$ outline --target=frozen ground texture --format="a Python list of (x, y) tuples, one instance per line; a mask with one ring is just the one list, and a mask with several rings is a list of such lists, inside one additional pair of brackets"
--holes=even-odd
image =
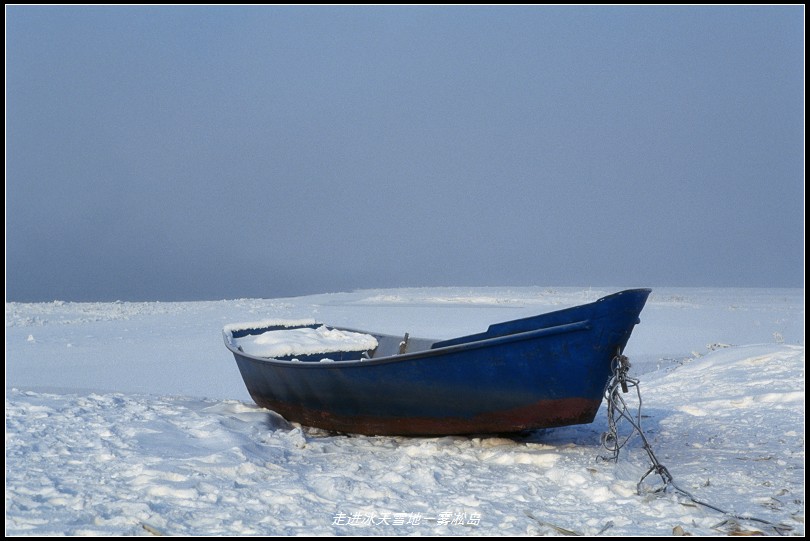
[[(543, 534), (668, 535), (678, 526), (688, 533), (710, 535), (740, 530), (773, 533), (765, 524), (731, 520), (673, 493), (636, 495), (636, 483), (649, 464), (637, 438), (631, 441), (617, 463), (601, 461), (600, 434), (607, 428), (604, 406), (593, 424), (545, 431), (514, 438), (445, 437), (441, 438), (349, 437), (292, 425), (272, 412), (253, 406), (221, 337), (222, 326), (236, 321), (312, 318), (333, 325), (442, 339), (483, 330), (491, 323), (588, 302), (621, 288), (428, 288), (363, 291), (285, 299), (179, 303), (88, 303), (6, 304), (6, 534), (241, 534), (506, 535)], [(658, 456), (682, 488), (721, 508), (789, 526), (793, 535), (804, 535), (804, 290), (655, 289), (626, 350), (641, 381), (645, 430)]]

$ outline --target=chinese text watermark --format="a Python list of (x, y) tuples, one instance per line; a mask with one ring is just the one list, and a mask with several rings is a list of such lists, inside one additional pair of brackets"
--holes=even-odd
[(364, 512), (346, 513), (340, 512), (334, 513), (332, 524), (338, 526), (404, 526), (408, 525), (415, 526), (432, 523), (441, 526), (479, 526), (481, 518), (480, 513), (474, 513), (446, 511), (435, 514), (416, 512), (418, 513)]

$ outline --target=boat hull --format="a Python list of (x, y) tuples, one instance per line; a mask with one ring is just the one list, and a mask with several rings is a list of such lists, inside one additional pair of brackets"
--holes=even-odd
[(327, 363), (301, 363), (251, 356), (232, 346), (226, 336), (226, 344), (233, 353), (249, 393), (258, 405), (274, 410), (291, 421), (335, 431), (373, 435), (433, 435), (507, 433), (592, 422), (601, 403), (613, 356), (624, 349), (650, 291), (642, 289), (621, 292), (582, 306), (491, 326), (487, 332), (435, 343), (432, 349), (368, 360)]

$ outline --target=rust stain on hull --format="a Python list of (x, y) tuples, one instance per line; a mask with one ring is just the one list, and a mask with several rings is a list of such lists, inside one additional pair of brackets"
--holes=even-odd
[(290, 421), (334, 431), (370, 435), (430, 436), (519, 432), (532, 429), (549, 428), (578, 424), (587, 424), (592, 422), (601, 403), (601, 399), (569, 398), (542, 400), (529, 405), (502, 411), (490, 412), (470, 417), (377, 417), (368, 415), (348, 416), (337, 415), (333, 413), (280, 403), (258, 396), (252, 396), (257, 404), (280, 414)]

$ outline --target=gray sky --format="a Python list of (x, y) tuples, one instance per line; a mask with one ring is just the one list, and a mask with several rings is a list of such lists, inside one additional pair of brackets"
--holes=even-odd
[(6, 283), (8, 300), (179, 300), (286, 296), (360, 288), (435, 285), (502, 285), (775, 286), (804, 287), (804, 7), (302, 7), (6, 7)]

